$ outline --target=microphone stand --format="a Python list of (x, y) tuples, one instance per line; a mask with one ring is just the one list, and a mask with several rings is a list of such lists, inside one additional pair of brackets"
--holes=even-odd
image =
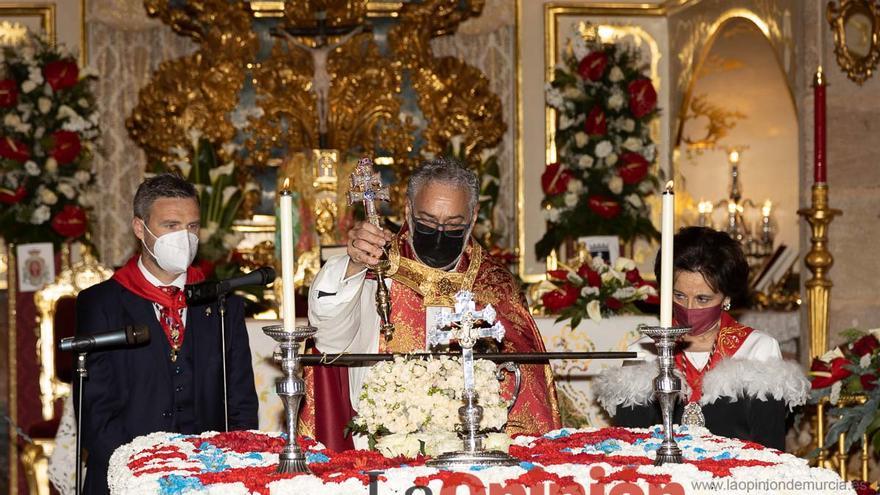
[(223, 293), (218, 296), (218, 310), (220, 318), (221, 345), (222, 367), (223, 395), (224, 423), (224, 431), (229, 432), (228, 419), (228, 404), (227, 381), (226, 345), (225, 329), (226, 305), (226, 293)]
[(75, 459), (76, 465), (75, 484), (75, 494), (80, 495), (82, 492), (82, 431), (82, 418), (83, 414), (82, 409), (84, 378), (88, 378), (88, 373), (86, 367), (86, 361), (87, 353), (82, 352), (77, 354), (77, 366), (75, 371), (77, 375), (78, 385), (77, 400), (76, 452)]

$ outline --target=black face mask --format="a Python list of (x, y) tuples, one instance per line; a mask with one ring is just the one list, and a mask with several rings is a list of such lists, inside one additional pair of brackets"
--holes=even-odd
[(414, 227), (411, 232), (412, 238), (412, 245), (419, 259), (427, 265), (433, 268), (445, 268), (454, 262), (461, 254), (467, 236), (455, 237), (450, 237), (445, 231), (437, 229), (420, 222), (414, 221)]

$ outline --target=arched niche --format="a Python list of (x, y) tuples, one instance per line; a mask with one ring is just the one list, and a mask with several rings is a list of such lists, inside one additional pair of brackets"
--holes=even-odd
[[(683, 224), (697, 224), (697, 204), (701, 199), (715, 202), (728, 197), (730, 186), (729, 149), (741, 146), (739, 176), (743, 198), (750, 199), (759, 206), (746, 214), (748, 228), (755, 229), (760, 221), (760, 207), (769, 198), (773, 204), (771, 216), (775, 235), (775, 245), (785, 244), (797, 250), (799, 246), (798, 220), (799, 190), (798, 121), (793, 96), (780, 61), (761, 25), (748, 16), (732, 16), (719, 23), (707, 42), (697, 62), (682, 105), (676, 137), (673, 164), (675, 176), (683, 183), (687, 205), (681, 219)], [(715, 228), (723, 229), (727, 211), (716, 207), (712, 216)]]

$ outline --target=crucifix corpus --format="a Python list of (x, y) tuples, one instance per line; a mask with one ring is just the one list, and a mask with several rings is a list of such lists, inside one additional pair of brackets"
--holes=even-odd
[[(475, 390), (473, 348), (477, 341), (484, 338), (493, 338), (500, 343), (506, 333), (503, 324), (496, 319), (496, 313), (492, 305), (486, 305), (483, 310), (477, 311), (473, 293), (463, 289), (455, 295), (455, 306), (453, 311), (446, 310), (439, 315), (437, 324), (428, 331), (427, 342), (429, 347), (457, 342), (462, 350), (462, 362), (464, 377), (464, 405), (459, 409), (460, 427), (460, 435), (463, 441), (463, 450), (443, 454), (428, 462), (429, 466), (446, 468), (477, 465), (484, 466), (503, 466), (518, 465), (519, 461), (503, 452), (484, 450), (482, 444), (485, 434), (481, 433), (480, 423), (483, 415), (483, 409), (478, 402), (479, 397)], [(482, 326), (476, 327), (479, 322)]]
[[(388, 186), (383, 186), (379, 173), (373, 170), (373, 163), (370, 158), (364, 157), (359, 160), (350, 178), (350, 189), (348, 195), (349, 206), (359, 202), (363, 204), (367, 221), (377, 227), (381, 229), (381, 223), (377, 208), (376, 201), (390, 201)], [(378, 264), (369, 269), (375, 273), (377, 284), (376, 299), (377, 311), (380, 318), (380, 331), (384, 334), (386, 341), (393, 337), (394, 327), (391, 321), (391, 299), (385, 280), (385, 274), (388, 268), (387, 251)]]

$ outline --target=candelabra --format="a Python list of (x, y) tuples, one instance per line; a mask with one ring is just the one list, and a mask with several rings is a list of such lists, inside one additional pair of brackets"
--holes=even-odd
[[(712, 215), (715, 208), (723, 208), (727, 212), (723, 226), (718, 226), (725, 231), (734, 239), (740, 242), (752, 268), (760, 266), (761, 262), (773, 252), (774, 234), (771, 222), (772, 202), (768, 199), (760, 207), (750, 199), (743, 199), (742, 187), (740, 181), (740, 159), (745, 147), (734, 147), (728, 149), (728, 160), (730, 167), (730, 185), (728, 197), (717, 202), (705, 201), (700, 201), (698, 205), (698, 222), (699, 226), (713, 227)], [(749, 228), (746, 221), (746, 211), (760, 211), (761, 219), (758, 225), (753, 229)]]
[(674, 374), (675, 366), (673, 353), (675, 344), (677, 339), (690, 331), (690, 327), (677, 327), (641, 326), (638, 331), (654, 340), (657, 350), (659, 373), (653, 382), (655, 396), (660, 405), (662, 418), (664, 438), (658, 451), (654, 464), (658, 466), (668, 463), (683, 463), (682, 451), (674, 440), (673, 415), (676, 399), (681, 390), (681, 379)]
[(305, 384), (301, 376), (302, 366), (300, 361), (299, 350), (300, 344), (315, 334), (316, 328), (309, 326), (297, 326), (293, 332), (284, 331), (283, 325), (263, 326), (264, 333), (279, 343), (279, 351), (275, 355), (275, 360), (280, 363), (284, 375), (276, 380), (276, 392), (283, 401), (285, 414), (285, 423), (287, 438), (285, 446), (279, 456), (279, 463), (276, 473), (309, 473), (310, 471), (306, 463), (306, 458), (296, 441), (298, 430), (298, 418), (300, 404), (305, 395)]

